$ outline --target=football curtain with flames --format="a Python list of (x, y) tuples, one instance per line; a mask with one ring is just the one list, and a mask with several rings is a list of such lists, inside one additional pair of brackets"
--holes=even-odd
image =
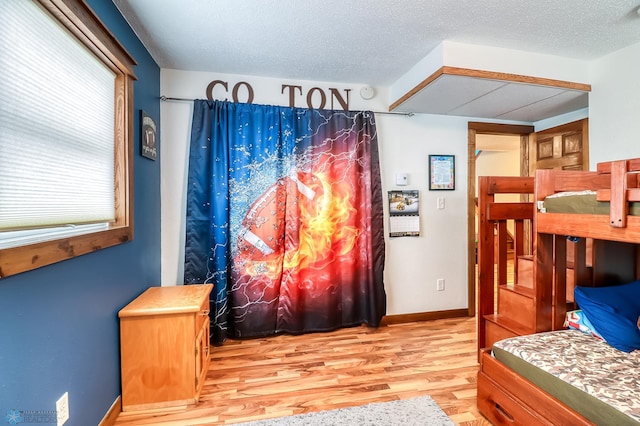
[(194, 104), (188, 179), (185, 259), (185, 283), (214, 283), (211, 301), (212, 341), (219, 344), (228, 337), (254, 337), (282, 333), (321, 331), (362, 324), (377, 326), (387, 308), (383, 281), (384, 247), (382, 200), (376, 129), (373, 112), (319, 110), (214, 101), (196, 100)]

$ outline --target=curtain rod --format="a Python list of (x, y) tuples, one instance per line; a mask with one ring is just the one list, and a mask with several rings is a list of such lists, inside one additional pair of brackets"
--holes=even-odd
[[(375, 114), (397, 115), (401, 115), (410, 117), (414, 116), (414, 112), (395, 112), (375, 111), (371, 111)], [(193, 99), (183, 98), (160, 96), (160, 100), (163, 101), (178, 101), (191, 102), (195, 100)]]

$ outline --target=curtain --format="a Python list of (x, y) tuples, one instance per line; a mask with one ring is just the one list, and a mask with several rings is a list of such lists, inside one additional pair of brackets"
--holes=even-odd
[(382, 198), (375, 120), (372, 112), (319, 110), (214, 101), (196, 100), (194, 104), (188, 177), (185, 260), (185, 284), (212, 283), (211, 311), (212, 341), (218, 345), (228, 337), (255, 337), (281, 333), (300, 333), (329, 330), (363, 324), (377, 327), (386, 310), (386, 299), (383, 281), (384, 249)]

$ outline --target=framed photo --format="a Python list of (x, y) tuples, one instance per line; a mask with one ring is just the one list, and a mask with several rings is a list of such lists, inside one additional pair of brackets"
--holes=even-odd
[(455, 155), (429, 155), (429, 190), (455, 190)]
[(152, 117), (150, 116), (141, 109), (141, 150), (140, 155), (152, 160), (156, 160), (157, 156), (158, 146), (157, 129), (156, 124)]

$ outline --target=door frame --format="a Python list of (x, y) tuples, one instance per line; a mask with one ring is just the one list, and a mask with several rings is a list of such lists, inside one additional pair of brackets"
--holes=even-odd
[(473, 317), (476, 313), (476, 295), (475, 236), (476, 232), (475, 221), (476, 165), (476, 136), (479, 134), (496, 135), (511, 135), (520, 136), (520, 147), (521, 157), (520, 166), (521, 176), (529, 176), (529, 139), (531, 134), (534, 133), (534, 126), (528, 125), (518, 125), (502, 124), (482, 122), (468, 122), (468, 182), (467, 186), (468, 190), (467, 198), (468, 214), (468, 249), (467, 253), (468, 265), (468, 316)]

